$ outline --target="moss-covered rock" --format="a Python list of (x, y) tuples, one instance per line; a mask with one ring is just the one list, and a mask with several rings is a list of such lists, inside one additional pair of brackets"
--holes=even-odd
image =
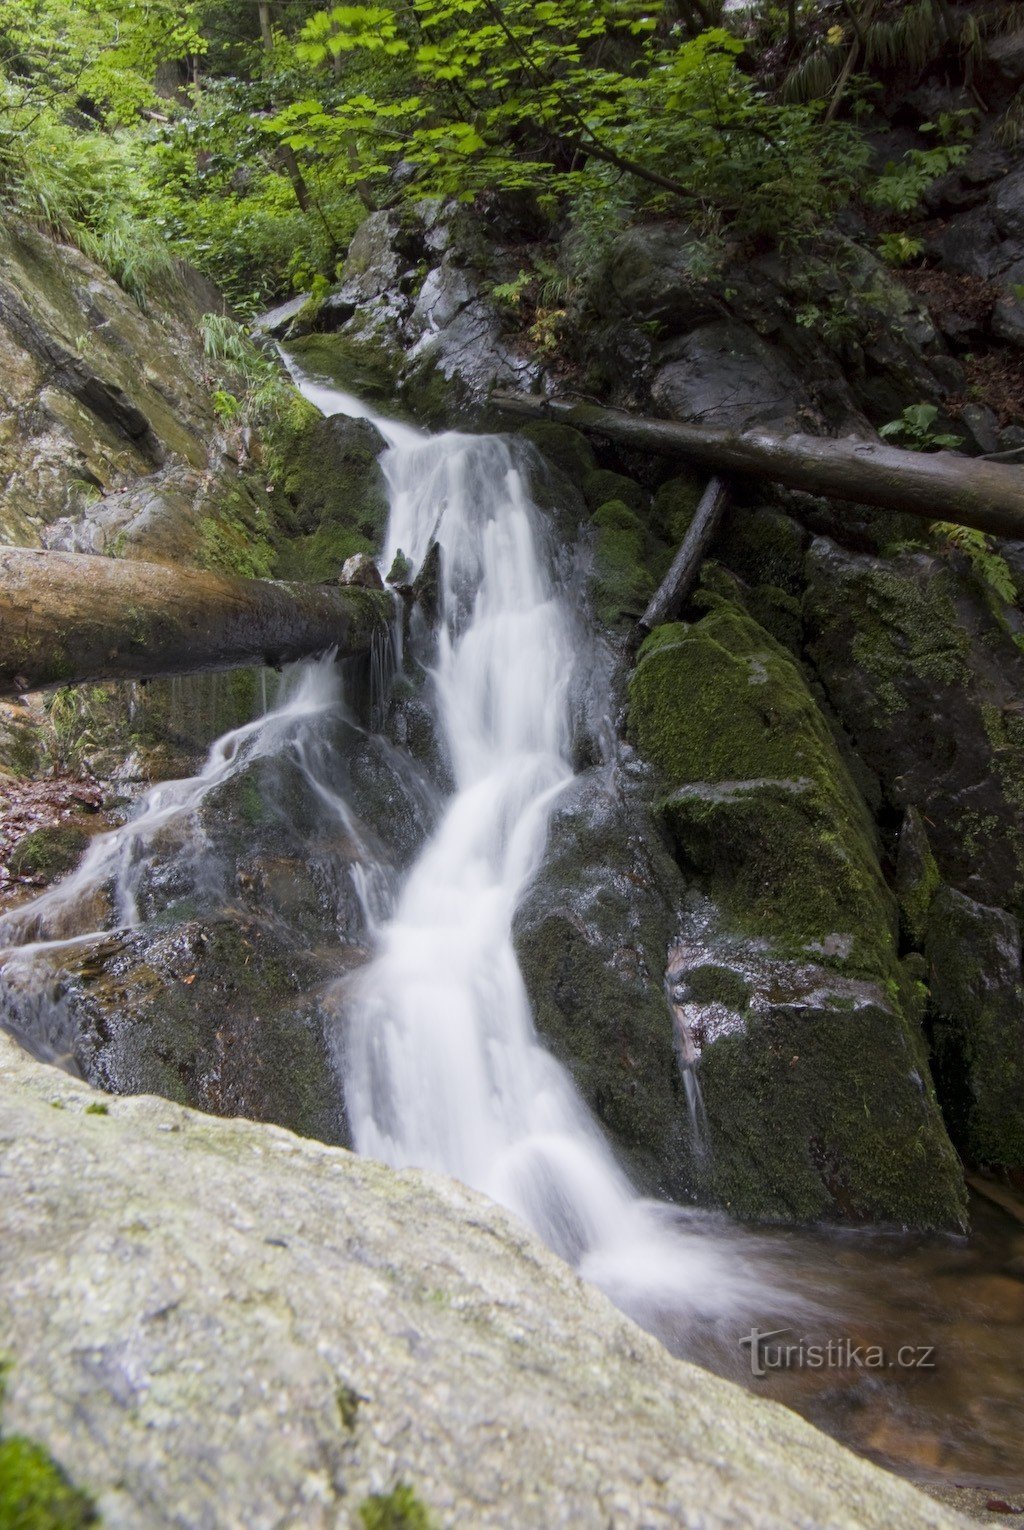
[(80, 826), (63, 824), (34, 830), (19, 841), (10, 858), (10, 869), (18, 876), (29, 875), (39, 876), (49, 881), (72, 869), (84, 853), (90, 837)]
[(940, 885), (939, 871), (930, 847), (923, 819), (916, 808), (910, 807), (905, 815), (899, 837), (894, 884), (899, 906), (901, 934), (904, 944), (918, 951), (924, 948), (931, 905)]
[(794, 597), (802, 592), (805, 549), (808, 538), (803, 528), (789, 516), (773, 509), (737, 507), (730, 514), (716, 544), (716, 555), (750, 586), (770, 585)]
[(594, 548), (594, 576), (592, 590), (595, 610), (602, 623), (610, 626), (639, 618), (657, 587), (646, 558), (647, 535), (641, 519), (621, 500), (612, 500), (599, 508), (591, 519), (595, 529)]
[(706, 487), (708, 477), (695, 470), (690, 470), (677, 474), (660, 485), (654, 495), (651, 513), (652, 526), (658, 535), (674, 549), (683, 539)]
[(767, 1221), (881, 1221), (921, 1227), (959, 1226), (966, 1210), (958, 1166), (935, 1105), (920, 1038), (909, 1026), (894, 996), (876, 981), (844, 975), (820, 963), (778, 960), (764, 944), (723, 930), (719, 912), (700, 910), (685, 919), (682, 935), (669, 957), (671, 990), (680, 1025), (691, 1041), (711, 1140), (707, 1177), (713, 1193), (734, 1216)]
[(312, 334), (290, 343), (289, 348), (302, 369), (314, 376), (324, 378), (335, 386), (370, 403), (386, 404), (395, 397), (402, 358), (377, 334), (360, 335), (358, 331), (351, 329), (345, 333)]
[(345, 560), (358, 553), (375, 554), (381, 549), (389, 512), (386, 487), (378, 459), (386, 444), (375, 427), (366, 420), (337, 416), (325, 418), (314, 411), (283, 445), (277, 494), (279, 520), (289, 526), (288, 534), (280, 538), (273, 572), (278, 578), (319, 581), (337, 577)]
[[(929, 1080), (924, 1039), (900, 1007), (903, 975), (896, 956), (897, 909), (880, 869), (874, 827), (839, 754), (835, 740), (792, 656), (739, 607), (714, 594), (712, 611), (693, 627), (674, 623), (655, 630), (645, 642), (630, 684), (628, 732), (658, 773), (660, 807), (683, 869), (695, 877), (715, 910), (716, 939), (686, 942), (675, 964), (681, 1004), (693, 1003), (688, 987), (697, 968), (730, 966), (751, 989), (742, 1005), (722, 997), (718, 1022), (710, 1025), (699, 1005), (690, 1020), (700, 1055), (698, 1070), (712, 1136), (712, 1178), (718, 1194), (741, 1216), (882, 1219), (922, 1226), (957, 1225), (963, 1216), (963, 1188)], [(721, 960), (731, 941), (737, 947), (730, 962)]]
[(642, 486), (635, 480), (624, 475), (604, 468), (595, 468), (583, 477), (581, 485), (588, 507), (594, 512), (607, 502), (614, 500), (624, 503), (636, 514), (642, 515), (649, 505), (650, 497)]
[(879, 779), (889, 806), (900, 812), (915, 806), (927, 821), (930, 846), (943, 880), (981, 903), (1000, 905), (1021, 918), (1024, 908), (1024, 659), (993, 604), (995, 597), (980, 588), (974, 576), (931, 554), (909, 550), (889, 559), (851, 553), (820, 537), (808, 552), (804, 614), (808, 649), (831, 705), (858, 754)]
[(595, 468), (596, 462), (593, 450), (585, 435), (571, 427), (547, 421), (538, 421), (525, 425), (520, 434), (533, 444), (542, 455), (580, 488)]
[(941, 888), (932, 901), (928, 917), (926, 950), (930, 973), (932, 1032), (936, 1079), (954, 1140), (970, 1163), (1024, 1169), (1024, 983), (1021, 966), (1021, 932), (1017, 921), (1000, 909), (986, 907), (949, 888)]
[(545, 861), (517, 914), (514, 929), (516, 949), (540, 1031), (546, 1043), (571, 1072), (576, 1085), (640, 1183), (650, 1192), (678, 1197), (693, 1193), (695, 1179), (694, 1144), (674, 1048), (672, 1017), (664, 992), (666, 959), (685, 889), (644, 808), (609, 791), (603, 772), (594, 771), (577, 779), (554, 809)]
[(679, 624), (660, 627), (646, 640), (630, 685), (629, 731), (668, 787), (662, 806), (683, 858), (708, 878), (709, 889), (730, 907), (737, 922), (800, 957), (827, 943), (840, 948), (854, 969), (887, 978), (894, 958), (895, 907), (878, 868), (873, 827), (839, 757), (833, 738), (790, 655), (746, 614), (724, 603), (692, 628)]

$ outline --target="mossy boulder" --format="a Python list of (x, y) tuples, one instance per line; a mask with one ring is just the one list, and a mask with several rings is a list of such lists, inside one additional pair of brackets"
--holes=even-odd
[(686, 942), (676, 964), (680, 1003), (687, 1004), (693, 973), (711, 965), (738, 971), (750, 988), (745, 1003), (728, 1002), (710, 1031), (699, 1006), (691, 1019), (700, 1056), (697, 1070), (711, 1131), (713, 1184), (735, 1213), (747, 1217), (882, 1219), (920, 1226), (959, 1225), (963, 1215), (963, 1187), (928, 1075), (925, 1042), (900, 1005), (904, 979), (897, 957), (897, 907), (880, 870), (874, 826), (839, 754), (833, 736), (792, 656), (739, 607), (717, 596), (710, 613), (695, 625), (671, 624), (654, 630), (643, 646), (629, 687), (629, 735), (657, 770), (657, 802), (681, 865), (709, 899), (715, 939)]
[(647, 562), (647, 533), (640, 517), (621, 500), (613, 500), (601, 506), (592, 517), (594, 532), (594, 574), (592, 589), (595, 610), (602, 623), (611, 626), (636, 619), (642, 614), (657, 585)]
[(650, 497), (645, 489), (635, 480), (624, 475), (604, 468), (594, 468), (583, 477), (581, 485), (588, 506), (593, 512), (608, 502), (613, 500), (625, 503), (630, 510), (640, 516), (649, 507)]
[(644, 755), (655, 765), (667, 789), (661, 805), (682, 857), (707, 877), (711, 892), (731, 907), (736, 921), (798, 957), (820, 952), (824, 942), (843, 950), (854, 969), (888, 978), (894, 961), (895, 905), (879, 871), (872, 823), (839, 757), (832, 735), (791, 656), (745, 613), (724, 602), (696, 625), (670, 624), (655, 630), (644, 644), (630, 686), (629, 731)]
[(548, 1046), (572, 1073), (575, 1083), (639, 1183), (649, 1192), (678, 1197), (693, 1193), (694, 1147), (674, 1046), (672, 1016), (664, 991), (666, 957), (686, 890), (643, 805), (610, 791), (603, 770), (594, 770), (578, 778), (560, 800), (553, 814), (545, 860), (516, 917), (513, 936), (539, 1030)]
[(921, 1038), (908, 1022), (895, 991), (873, 980), (845, 975), (829, 963), (776, 958), (767, 944), (732, 932), (711, 903), (685, 915), (680, 937), (670, 953), (669, 983), (680, 1029), (687, 1038), (704, 1104), (710, 1146), (705, 1179), (715, 1197), (735, 1217), (774, 1222), (886, 1222), (925, 1228), (963, 1226), (966, 1205), (959, 1168), (934, 1100)]
[(808, 651), (832, 708), (861, 759), (880, 780), (888, 807), (901, 813), (914, 806), (927, 822), (930, 846), (943, 881), (983, 904), (1003, 907), (1019, 919), (1024, 916), (1024, 654), (1014, 639), (1008, 608), (971, 573), (930, 552), (908, 550), (888, 559), (851, 553), (820, 537), (808, 552), (804, 617)]
[(278, 496), (284, 502), (278, 517), (289, 525), (289, 534), (280, 541), (274, 572), (279, 578), (321, 580), (336, 578), (346, 560), (357, 553), (376, 554), (382, 545), (388, 517), (387, 490), (378, 458), (386, 443), (371, 422), (342, 416), (322, 417), (316, 413), (290, 442), (286, 458), (282, 461)]
[(777, 588), (792, 596), (802, 593), (804, 578), (804, 560), (808, 537), (803, 528), (789, 516), (767, 507), (735, 507), (729, 515), (716, 544), (716, 556), (751, 587), (767, 585)]
[(324, 379), (336, 387), (370, 403), (385, 405), (395, 397), (402, 358), (376, 333), (361, 334), (351, 327), (346, 333), (312, 334), (290, 343), (289, 349), (302, 369), (315, 377)]
[(936, 1079), (953, 1138), (970, 1164), (1024, 1169), (1024, 982), (1021, 965), (1021, 930), (1016, 920), (1002, 910), (982, 905), (945, 886), (935, 894), (928, 916), (926, 949), (930, 978), (930, 1007)]
[(694, 469), (677, 474), (661, 484), (655, 492), (651, 512), (651, 521), (654, 531), (673, 549), (683, 540), (707, 484), (707, 477)]
[(547, 421), (537, 421), (526, 425), (519, 433), (527, 440), (554, 466), (567, 476), (578, 487), (583, 487), (585, 481), (596, 467), (596, 459), (592, 448), (585, 435), (571, 427)]
[(22, 838), (15, 847), (9, 861), (10, 869), (17, 875), (38, 876), (49, 882), (72, 869), (80, 859), (89, 842), (89, 835), (78, 825), (62, 824), (35, 830)]

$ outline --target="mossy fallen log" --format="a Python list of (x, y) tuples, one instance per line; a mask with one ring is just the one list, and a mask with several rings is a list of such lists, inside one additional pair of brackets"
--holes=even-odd
[(60, 685), (115, 679), (144, 679), (257, 664), (277, 665), (336, 648), (341, 658), (368, 652), (375, 637), (387, 632), (392, 600), (385, 592), (359, 588), (244, 579), (168, 565), (59, 552), (6, 547), (0, 550), (0, 697)]
[(1007, 538), (1024, 539), (1024, 468), (946, 452), (916, 453), (873, 441), (850, 438), (834, 439), (803, 435), (775, 436), (759, 431), (740, 432), (635, 415), (602, 406), (496, 391), (490, 401), (508, 414), (549, 419), (621, 445), (704, 464), (718, 474), (762, 478), (831, 499), (895, 510), (931, 521), (953, 522)]

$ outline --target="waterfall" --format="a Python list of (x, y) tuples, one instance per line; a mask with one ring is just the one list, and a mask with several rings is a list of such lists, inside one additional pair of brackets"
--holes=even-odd
[[(303, 393), (325, 413), (369, 417), (382, 433), (391, 518), (380, 565), (387, 570), (399, 551), (419, 570), (436, 543), (440, 556), (438, 616), (434, 631), (413, 631), (408, 663), (421, 666), (454, 784), (405, 875), (383, 861), (344, 798), (345, 754), (336, 725), (345, 713), (334, 655), (293, 667), (269, 712), (216, 740), (197, 775), (151, 788), (122, 827), (94, 839), (77, 872), (0, 921), (5, 962), (0, 1001), (7, 1025), (38, 1053), (74, 1066), (75, 1017), (60, 974), (83, 950), (145, 922), (144, 894), (170, 862), (183, 883), (217, 905), (220, 868), (204, 826), (203, 803), (255, 762), (289, 761), (303, 779), (320, 824), (342, 824), (351, 853), (348, 872), (373, 954), (367, 964), (338, 981), (329, 1011), (337, 1017), (336, 1054), (355, 1148), (395, 1167), (423, 1167), (454, 1176), (508, 1207), (586, 1278), (677, 1348), (703, 1327), (748, 1316), (770, 1301), (772, 1315), (809, 1309), (791, 1281), (773, 1276), (755, 1241), (707, 1215), (639, 1198), (566, 1071), (541, 1043), (511, 937), (517, 905), (543, 859), (550, 811), (574, 775), (570, 759), (578, 700), (600, 673), (579, 584), (564, 572), (545, 517), (532, 502), (521, 458), (506, 438), (450, 432), (434, 436), (372, 414), (353, 398), (295, 373)], [(436, 795), (410, 758), (401, 767), (428, 796)], [(609, 735), (606, 694), (594, 730)]]
[(451, 762), (456, 790), (400, 890), (393, 915), (378, 928), (375, 957), (348, 986), (341, 1053), (347, 1111), (357, 1150), (396, 1167), (422, 1166), (455, 1176), (512, 1209), (555, 1250), (642, 1320), (655, 1324), (662, 1313), (727, 1313), (751, 1302), (755, 1288), (750, 1270), (730, 1260), (723, 1243), (687, 1228), (684, 1217), (638, 1198), (564, 1068), (547, 1052), (537, 1036), (511, 933), (516, 906), (543, 857), (549, 814), (570, 779), (573, 676), (587, 655), (577, 591), (557, 580), (543, 522), (507, 439), (450, 432), (431, 437), (373, 414), (356, 400), (294, 372), (299, 387), (325, 413), (370, 417), (389, 445), (381, 461), (389, 492), (390, 520), (381, 566), (386, 572), (399, 550), (419, 569), (435, 541), (440, 548), (441, 598), (432, 673), (438, 716)]

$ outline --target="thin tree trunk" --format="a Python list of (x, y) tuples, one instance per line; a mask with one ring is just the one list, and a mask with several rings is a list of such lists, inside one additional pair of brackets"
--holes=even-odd
[(721, 478), (715, 476), (710, 479), (668, 573), (637, 624), (637, 637), (641, 637), (657, 626), (677, 616), (694, 583), (704, 556), (715, 534), (730, 499), (730, 486)]
[(704, 464), (717, 473), (765, 479), (832, 499), (881, 507), (933, 521), (948, 521), (1009, 538), (1024, 539), (1024, 469), (943, 452), (928, 454), (897, 449), (881, 442), (796, 435), (775, 436), (758, 431), (740, 432), (627, 414), (611, 408), (495, 391), (490, 401), (507, 413), (563, 423), (622, 445)]
[(98, 556), (0, 547), (0, 697), (58, 685), (114, 679), (141, 679), (258, 664), (275, 666), (337, 647), (341, 657), (363, 654), (388, 631), (392, 601), (386, 594), (358, 588), (241, 579), (192, 569)]

